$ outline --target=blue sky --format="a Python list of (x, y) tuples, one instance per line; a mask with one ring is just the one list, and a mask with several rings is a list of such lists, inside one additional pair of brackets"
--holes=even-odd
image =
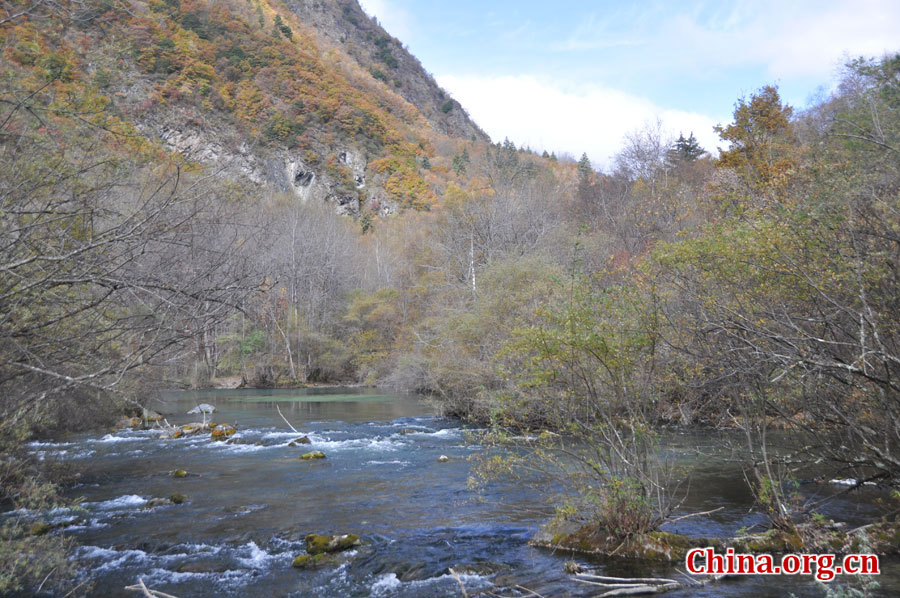
[(718, 142), (711, 126), (729, 121), (736, 100), (767, 84), (777, 84), (784, 99), (800, 109), (833, 84), (846, 57), (900, 51), (900, 0), (814, 1), (796, 0), (641, 2), (581, 1), (564, 2), (440, 0), (361, 0), (362, 7), (411, 50), (444, 88), (451, 92), (495, 141), (507, 136), (518, 144), (579, 156), (585, 151), (598, 166), (605, 166), (621, 145), (623, 136), (659, 119), (669, 135), (692, 131), (706, 148), (713, 150)]

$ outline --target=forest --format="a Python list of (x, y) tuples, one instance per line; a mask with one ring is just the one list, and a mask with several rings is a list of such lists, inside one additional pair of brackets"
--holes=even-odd
[[(136, 13), (115, 2), (12, 2), (0, 20), (0, 495), (5, 510), (53, 508), (66, 475), (32, 457), (29, 441), (107, 426), (123, 414), (140, 414), (158, 388), (279, 388), (336, 383), (384, 387), (429, 395), (444, 413), (490, 430), (485, 443), (521, 449), (480, 465), (484, 481), (539, 463), (567, 486), (559, 517), (578, 517), (621, 541), (656, 532), (678, 506), (680, 494), (658, 452), (662, 431), (674, 426), (739, 431), (745, 443), (747, 488), (776, 531), (815, 547), (815, 532), (804, 526), (814, 515), (792, 490), (795, 481), (813, 474), (872, 483), (893, 492), (888, 511), (897, 511), (900, 464), (900, 56), (855, 59), (846, 64), (834, 90), (803, 110), (784, 104), (775, 85), (736, 99), (732, 121), (717, 126), (720, 148), (701, 148), (690, 130), (670, 139), (659, 121), (629, 133), (610, 167), (598, 172), (585, 155), (577, 163), (502, 142), (456, 137), (428, 128), (418, 111), (393, 93), (391, 41), (379, 39), (372, 68), (332, 64), (309, 32), (276, 2), (153, 0)], [(378, 181), (398, 210), (385, 214), (378, 199), (359, 194), (360, 213), (339, 216), (333, 206), (241, 180), (215, 164), (173, 153), (140, 127), (177, 110), (262, 148), (278, 143), (317, 165), (348, 194), (358, 194), (356, 182), (333, 148), (337, 140), (353, 139), (368, 152), (367, 178)], [(72, 579), (71, 540), (7, 517), (0, 532), (0, 595)], [(577, 475), (557, 457), (562, 447), (580, 464)], [(791, 446), (769, 446), (776, 433)]]

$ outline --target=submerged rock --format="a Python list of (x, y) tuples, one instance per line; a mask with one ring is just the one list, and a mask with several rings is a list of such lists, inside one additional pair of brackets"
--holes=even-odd
[(210, 414), (216, 412), (216, 408), (212, 405), (204, 403), (201, 403), (187, 412), (189, 414)]
[(450, 460), (450, 458), (448, 456), (444, 455), (440, 455), (437, 459), (437, 461), (442, 463), (451, 461)]
[(167, 506), (184, 503), (187, 499), (185, 495), (177, 493), (173, 493), (168, 497), (156, 497), (152, 498), (144, 505), (143, 509), (151, 509), (162, 506)]
[(354, 534), (346, 534), (337, 536), (313, 534), (308, 534), (305, 538), (307, 554), (312, 555), (316, 555), (324, 553), (329, 553), (340, 552), (352, 548), (361, 544), (359, 537)]
[(170, 498), (164, 497), (154, 497), (149, 500), (144, 506), (145, 509), (151, 509), (162, 506), (167, 506), (175, 504)]
[(303, 454), (300, 458), (304, 460), (326, 459), (325, 454), (320, 451), (314, 451), (307, 453)]

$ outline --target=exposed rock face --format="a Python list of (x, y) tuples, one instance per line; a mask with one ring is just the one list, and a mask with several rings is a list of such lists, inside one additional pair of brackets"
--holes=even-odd
[[(224, 125), (208, 129), (195, 124), (173, 122), (148, 118), (140, 127), (147, 136), (159, 138), (167, 148), (191, 160), (212, 165), (222, 173), (277, 192), (291, 194), (304, 202), (326, 202), (333, 205), (337, 213), (347, 216), (357, 216), (360, 212), (359, 192), (367, 191), (366, 169), (368, 162), (365, 153), (355, 148), (341, 147), (331, 153), (326, 147), (320, 150), (323, 154), (334, 153), (339, 163), (350, 170), (356, 188), (351, 191), (342, 189), (338, 181), (333, 180), (321, 166), (310, 165), (298, 152), (287, 149), (252, 148), (244, 141), (230, 147), (222, 140), (233, 138), (233, 133)], [(382, 214), (392, 214), (397, 208), (380, 188), (370, 195), (380, 200)]]

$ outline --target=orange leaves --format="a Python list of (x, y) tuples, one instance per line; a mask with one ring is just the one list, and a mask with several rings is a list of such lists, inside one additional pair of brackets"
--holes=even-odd
[(765, 86), (748, 101), (741, 99), (735, 107), (734, 122), (724, 127), (720, 125), (715, 129), (722, 139), (730, 143), (732, 147), (721, 152), (717, 165), (732, 168), (752, 192), (780, 195), (798, 159), (798, 150), (796, 140), (790, 120), (793, 112), (790, 106), (782, 104), (776, 87)]

